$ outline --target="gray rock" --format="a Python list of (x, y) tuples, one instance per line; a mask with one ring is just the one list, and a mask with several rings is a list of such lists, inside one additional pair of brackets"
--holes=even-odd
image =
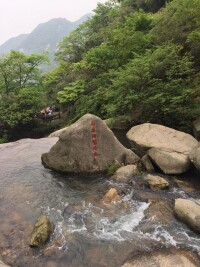
[(139, 173), (139, 169), (138, 169), (137, 165), (126, 165), (128, 166), (124, 166), (118, 169), (116, 172), (111, 178), (113, 180), (120, 183), (125, 183), (129, 181), (133, 176), (134, 175), (135, 175)]
[(148, 155), (147, 154), (145, 155), (141, 158), (141, 161), (147, 172), (153, 172), (155, 170), (153, 165)]
[(149, 175), (148, 174), (145, 178), (145, 180), (151, 189), (165, 189), (169, 187), (169, 185), (168, 181), (167, 181), (163, 178), (159, 176)]
[(192, 150), (190, 154), (189, 153), (189, 157), (191, 161), (194, 165), (196, 168), (196, 169), (200, 171), (200, 146)]
[(53, 169), (64, 172), (73, 172), (77, 173), (84, 172), (89, 173), (102, 171), (106, 171), (111, 164), (116, 160), (121, 164), (122, 162), (124, 165), (133, 164), (139, 161), (139, 157), (130, 150), (125, 148), (116, 138), (113, 133), (99, 117), (90, 114), (86, 114), (73, 124), (66, 128), (64, 132), (60, 136), (59, 141), (53, 146), (49, 152), (42, 155), (42, 163), (46, 166)]
[(191, 150), (198, 146), (198, 142), (195, 138), (188, 134), (175, 130), (171, 128), (155, 124), (146, 123), (133, 127), (128, 131), (127, 136), (131, 144), (135, 150), (137, 154), (140, 154), (141, 156), (145, 155), (147, 150), (150, 148), (157, 148), (163, 150), (177, 152), (182, 154), (187, 155), (191, 152)]
[(30, 242), (30, 246), (37, 247), (39, 247), (45, 244), (45, 243), (48, 239), (51, 233), (52, 233), (52, 229), (51, 224), (49, 220), (45, 215), (41, 215), (38, 219), (35, 225), (32, 233)]
[(200, 141), (200, 117), (198, 118), (194, 121), (193, 122), (193, 133), (195, 138)]
[(200, 232), (200, 205), (195, 202), (191, 200), (185, 199), (176, 199), (175, 201), (175, 205), (174, 209), (177, 216), (180, 220), (186, 223), (189, 227), (198, 232)]
[(185, 172), (191, 167), (191, 163), (188, 156), (183, 154), (171, 151), (166, 151), (155, 148), (150, 148), (147, 153), (148, 155), (155, 164), (166, 174), (180, 174)]
[(63, 128), (58, 130), (50, 134), (49, 137), (60, 137), (60, 135), (69, 127), (65, 127)]

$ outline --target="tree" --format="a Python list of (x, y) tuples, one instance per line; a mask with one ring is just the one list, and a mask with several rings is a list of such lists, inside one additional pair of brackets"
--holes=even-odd
[(17, 94), (18, 90), (25, 87), (34, 86), (38, 86), (41, 82), (41, 73), (38, 68), (42, 63), (47, 62), (47, 58), (43, 55), (35, 55), (37, 54), (30, 55), (26, 55), (20, 52), (12, 50), (10, 53), (0, 58), (0, 78), (2, 81), (0, 85), (1, 86), (0, 91), (0, 95), (6, 95), (7, 97), (11, 94)]
[(5, 102), (1, 102), (0, 111), (0, 116), (2, 121), (6, 127), (7, 128), (14, 128), (19, 126), (23, 126), (30, 122), (39, 109), (44, 105), (44, 94), (42, 91), (35, 87), (29, 87), (27, 88), (23, 88), (19, 90), (18, 94), (15, 95), (10, 102), (9, 105)]
[(160, 123), (171, 127), (189, 129), (188, 125), (192, 120), (198, 114), (200, 107), (195, 101), (195, 97), (197, 96), (197, 88), (192, 82), (192, 76), (194, 73), (193, 64), (191, 58), (187, 55), (182, 56), (183, 47), (176, 45), (169, 44), (157, 47), (154, 51), (148, 50), (145, 55), (139, 56), (129, 62), (126, 66), (115, 73), (112, 80), (113, 84), (110, 91), (108, 93), (109, 101), (107, 106), (110, 116), (123, 115), (126, 113), (131, 113), (136, 107), (142, 107), (143, 109), (142, 121), (150, 121), (156, 123)]
[(10, 53), (0, 58), (0, 113), (1, 121), (6, 129), (14, 128), (20, 125), (24, 125), (32, 120), (33, 114), (37, 113), (38, 110), (44, 102), (44, 97), (43, 90), (41, 84), (42, 75), (39, 69), (40, 64), (47, 62), (46, 56), (33, 54), (31, 55), (26, 55), (20, 52), (15, 51), (11, 51)]

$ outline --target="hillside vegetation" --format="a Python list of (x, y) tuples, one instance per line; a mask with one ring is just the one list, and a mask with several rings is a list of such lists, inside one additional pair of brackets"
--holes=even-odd
[[(125, 0), (123, 1), (109, 1), (105, 4), (99, 4), (95, 11), (95, 15), (81, 25), (60, 43), (56, 55), (58, 67), (44, 76), (39, 78), (40, 83), (26, 83), (18, 87), (13, 86), (11, 91), (12, 97), (4, 92), (6, 81), (4, 76), (5, 66), (9, 68), (8, 64), (10, 55), (0, 59), (0, 69), (1, 101), (4, 108), (0, 110), (1, 117), (6, 108), (5, 103), (9, 102), (19, 105), (24, 94), (30, 89), (34, 96), (30, 99), (39, 103), (36, 96), (41, 93), (40, 102), (47, 103), (59, 103), (63, 112), (68, 114), (68, 122), (73, 121), (86, 113), (92, 113), (104, 119), (126, 115), (132, 118), (132, 124), (146, 122), (159, 123), (170, 127), (191, 132), (191, 123), (200, 113), (200, 89), (199, 85), (200, 57), (200, 18), (199, 14), (200, 0), (175, 0), (171, 1), (159, 0)], [(15, 127), (22, 122), (21, 118), (10, 125), (10, 116), (4, 116), (3, 125)], [(9, 79), (19, 81), (19, 77), (17, 72), (11, 75), (8, 70)], [(18, 107), (21, 113), (27, 109), (28, 104)], [(140, 110), (140, 115), (136, 122), (134, 119), (134, 114)]]

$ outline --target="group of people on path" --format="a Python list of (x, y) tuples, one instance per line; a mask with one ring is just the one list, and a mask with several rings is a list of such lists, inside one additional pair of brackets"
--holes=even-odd
[(45, 108), (40, 111), (40, 113), (42, 117), (43, 120), (46, 120), (51, 121), (52, 117), (55, 112), (59, 112), (59, 117), (60, 119), (60, 114), (59, 109), (54, 106), (49, 106)]
[(49, 106), (45, 108), (40, 111), (41, 115), (42, 115), (46, 118), (47, 117), (51, 117), (53, 113), (54, 110), (55, 112), (55, 110), (54, 106)]

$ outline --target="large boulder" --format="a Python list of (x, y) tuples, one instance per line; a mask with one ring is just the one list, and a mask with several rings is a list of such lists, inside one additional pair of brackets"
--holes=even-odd
[(189, 227), (198, 232), (200, 232), (200, 205), (195, 202), (191, 200), (185, 199), (176, 199), (175, 202), (175, 207), (174, 209), (176, 214), (179, 219), (189, 225)]
[(140, 154), (144, 155), (149, 148), (156, 148), (168, 151), (172, 151), (180, 153), (187, 155), (189, 154), (191, 150), (198, 146), (198, 142), (195, 138), (190, 135), (183, 132), (178, 131), (171, 128), (155, 124), (145, 123), (140, 125), (133, 127), (128, 131), (127, 136), (132, 145)]
[(200, 171), (200, 146), (192, 150), (190, 154), (189, 153), (189, 157), (191, 161), (194, 165), (196, 168), (196, 169)]
[(52, 232), (52, 228), (51, 224), (49, 220), (45, 215), (41, 215), (38, 219), (34, 227), (31, 237), (30, 242), (30, 246), (35, 247), (39, 247), (45, 244), (49, 237)]
[(155, 148), (150, 148), (147, 153), (148, 155), (155, 164), (166, 174), (180, 174), (185, 172), (191, 167), (191, 163), (188, 156), (183, 154), (171, 151), (170, 152), (162, 150)]
[(49, 152), (42, 155), (42, 163), (46, 166), (55, 170), (66, 172), (73, 172), (77, 173), (84, 172), (89, 173), (102, 171), (106, 171), (111, 164), (117, 160), (121, 164), (127, 165), (128, 164), (133, 164), (139, 161), (140, 158), (130, 150), (124, 147), (117, 139), (112, 132), (102, 120), (98, 117), (90, 114), (86, 114), (73, 124), (66, 128), (64, 132), (60, 135), (59, 140), (51, 149)]
[(142, 156), (147, 153), (151, 159), (164, 173), (169, 174), (179, 174), (184, 172), (188, 170), (191, 166), (190, 162), (189, 157), (190, 152), (198, 146), (198, 142), (195, 138), (188, 134), (175, 130), (171, 128), (155, 124), (145, 123), (140, 125), (133, 127), (128, 131), (127, 136), (134, 150), (138, 155)]

